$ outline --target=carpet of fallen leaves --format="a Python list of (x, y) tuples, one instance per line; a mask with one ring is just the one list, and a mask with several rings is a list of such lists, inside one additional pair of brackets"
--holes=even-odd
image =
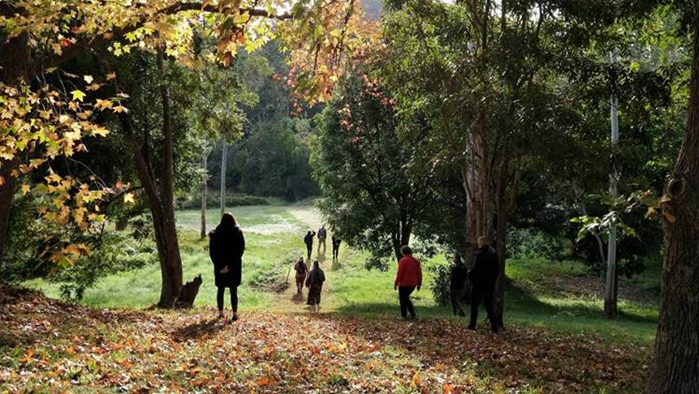
[(97, 310), (48, 299), (33, 291), (0, 284), (0, 392), (268, 392), (291, 393), (322, 392), (544, 392), (637, 391), (642, 385), (649, 350), (625, 345), (621, 347), (579, 336), (558, 336), (539, 330), (514, 327), (497, 336), (481, 331), (468, 331), (463, 324), (444, 320), (403, 321), (392, 317), (363, 318), (337, 314), (289, 314), (247, 313), (233, 325), (214, 319), (215, 310), (169, 311)]

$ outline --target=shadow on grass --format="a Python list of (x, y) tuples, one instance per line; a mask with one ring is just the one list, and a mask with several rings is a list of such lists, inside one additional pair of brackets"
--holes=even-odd
[(291, 298), (291, 301), (296, 304), (301, 304), (304, 302), (305, 298), (303, 292), (299, 293), (294, 293)]
[[(602, 343), (574, 337), (554, 335), (539, 329), (528, 329), (515, 326), (497, 335), (491, 334), (486, 326), (482, 324), (474, 332), (454, 320), (443, 319), (446, 308), (436, 307), (418, 308), (418, 321), (399, 319), (397, 306), (380, 303), (344, 308), (337, 312), (310, 315), (310, 318), (328, 321), (333, 324), (333, 329), (367, 343), (373, 343), (381, 346), (383, 355), (394, 357), (402, 355), (417, 358), (421, 369), (439, 368), (444, 365), (460, 365), (460, 373), (473, 376), (489, 387), (497, 386), (514, 387), (524, 384), (535, 388), (542, 387), (564, 392), (584, 391), (594, 387), (604, 390), (607, 386), (625, 390), (639, 388), (643, 380), (636, 372), (644, 360), (639, 351), (612, 352)], [(346, 315), (348, 311), (375, 316), (359, 318)], [(394, 317), (385, 315), (390, 311)], [(606, 368), (598, 368), (601, 363)]]
[(184, 326), (179, 328), (172, 333), (173, 340), (174, 339), (181, 342), (189, 340), (197, 340), (203, 337), (211, 335), (217, 332), (226, 326), (226, 318), (212, 318), (212, 319), (199, 322)]
[[(514, 310), (521, 313), (546, 315), (551, 316), (565, 316), (577, 318), (584, 318), (594, 320), (602, 319), (606, 320), (601, 309), (592, 305), (583, 303), (561, 304), (553, 304), (541, 301), (534, 292), (516, 285), (517, 284), (510, 283), (507, 289), (506, 300), (506, 309)], [(652, 316), (629, 313), (623, 310), (619, 310), (617, 321), (625, 321), (641, 323), (657, 323), (657, 319)]]

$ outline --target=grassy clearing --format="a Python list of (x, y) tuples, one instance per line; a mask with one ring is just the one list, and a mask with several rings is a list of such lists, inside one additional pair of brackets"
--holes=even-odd
[[(630, 342), (645, 346), (652, 345), (657, 325), (657, 306), (649, 302), (625, 299), (620, 303), (621, 315), (616, 321), (609, 321), (602, 316), (603, 302), (593, 288), (602, 282), (588, 276), (582, 264), (570, 261), (555, 263), (540, 259), (513, 259), (508, 261), (507, 273), (510, 285), (506, 295), (506, 322), (569, 334), (590, 334), (616, 342)], [(243, 284), (239, 291), (241, 309), (245, 311), (274, 309), (279, 312), (303, 312), (305, 305), (299, 302), (295, 305), (270, 292), (267, 284), (283, 281), (293, 259), (305, 251), (301, 239), (305, 229), (317, 227), (322, 220), (317, 211), (307, 204), (240, 207), (233, 210), (246, 231), (247, 249), (244, 260)], [(393, 291), (394, 265), (387, 272), (367, 271), (364, 267), (365, 254), (342, 245), (339, 262), (324, 261), (324, 265), (328, 279), (322, 310), (375, 318), (398, 315), (397, 294)], [(159, 294), (160, 278), (158, 266), (153, 264), (140, 269), (108, 276), (86, 292), (83, 303), (97, 307), (146, 307), (156, 303)], [(181, 245), (186, 279), (202, 273), (204, 281), (195, 306), (215, 306), (215, 291), (206, 240), (198, 240), (199, 211), (178, 212), (178, 224), (181, 229)], [(419, 293), (415, 293), (414, 300), (420, 316), (453, 319), (450, 308), (438, 305), (429, 290), (430, 264), (445, 257), (438, 256), (425, 262), (425, 286)], [(58, 285), (33, 280), (28, 285), (43, 289), (50, 297), (59, 296)], [(642, 277), (632, 280), (640, 289), (653, 288), (654, 268)], [(219, 217), (218, 209), (206, 212), (209, 230)], [(577, 291), (590, 288), (594, 290)]]
[[(240, 305), (242, 310), (256, 310), (268, 308), (274, 296), (268, 292), (260, 289), (266, 284), (276, 281), (285, 276), (291, 260), (302, 252), (303, 246), (302, 239), (303, 225), (294, 215), (290, 214), (286, 206), (269, 206), (239, 207), (233, 211), (244, 228), (247, 242), (244, 260), (243, 283), (239, 290)], [(99, 281), (97, 285), (85, 292), (83, 303), (95, 307), (128, 307), (141, 308), (151, 306), (157, 302), (160, 289), (160, 272), (157, 263), (142, 268), (107, 276)], [(212, 267), (208, 254), (208, 239), (200, 240), (198, 233), (194, 230), (199, 228), (199, 212), (195, 211), (178, 212), (178, 225), (181, 229), (180, 238), (185, 280), (189, 280), (195, 276), (201, 274), (203, 281), (195, 306), (215, 305), (215, 290)], [(24, 283), (29, 287), (42, 289), (49, 297), (60, 297), (60, 285), (39, 280), (35, 280)], [(212, 209), (207, 212), (208, 229), (213, 228), (219, 216), (218, 211)]]

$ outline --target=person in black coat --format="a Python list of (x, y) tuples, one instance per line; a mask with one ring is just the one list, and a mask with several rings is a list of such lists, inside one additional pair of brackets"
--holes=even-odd
[(454, 316), (466, 316), (461, 306), (460, 300), (462, 299), (464, 292), (464, 288), (467, 278), (468, 272), (466, 266), (463, 264), (461, 256), (458, 252), (455, 252), (453, 256), (453, 262), (450, 273), (450, 297)]
[(218, 288), (217, 299), (217, 304), (220, 318), (224, 317), (223, 309), (225, 288), (230, 288), (232, 312), (232, 321), (238, 320), (237, 311), (238, 302), (237, 291), (237, 287), (241, 284), (242, 270), (242, 258), (245, 248), (245, 241), (243, 233), (236, 220), (232, 214), (227, 212), (222, 217), (219, 225), (209, 234), (210, 240), (209, 250), (211, 259), (214, 266), (215, 284)]
[(491, 248), (487, 238), (481, 236), (478, 240), (479, 248), (475, 255), (475, 262), (473, 268), (467, 273), (472, 282), (471, 303), (471, 314), (469, 328), (475, 330), (477, 319), (480, 300), (482, 299), (490, 321), (492, 331), (497, 334), (498, 326), (498, 320), (493, 309), (493, 294), (496, 281), (499, 274), (499, 266), (498, 257)]
[(304, 243), (306, 244), (307, 252), (307, 260), (310, 261), (313, 247), (313, 243), (316, 232), (312, 231), (309, 230), (305, 236), (304, 239)]
[(333, 259), (338, 259), (339, 255), (339, 251), (342, 240), (334, 234), (333, 233), (332, 237)]

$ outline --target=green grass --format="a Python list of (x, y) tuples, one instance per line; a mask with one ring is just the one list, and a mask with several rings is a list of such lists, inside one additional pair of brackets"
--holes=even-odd
[[(551, 277), (586, 278), (587, 272), (583, 264), (574, 261), (552, 262), (542, 259), (510, 259), (507, 266), (508, 286), (505, 303), (506, 311), (506, 323), (543, 328), (560, 333), (593, 335), (606, 340), (637, 343), (642, 346), (651, 346), (657, 326), (657, 305), (621, 300), (619, 318), (611, 321), (603, 317), (603, 303), (599, 297), (549, 291)], [(317, 226), (321, 219), (316, 211), (306, 204), (239, 207), (232, 210), (246, 232), (247, 248), (244, 258), (243, 283), (239, 290), (241, 310), (268, 310), (276, 298), (264, 285), (283, 280), (293, 259), (305, 251), (301, 238), (307, 228)], [(387, 272), (367, 271), (363, 266), (368, 253), (353, 250), (343, 243), (339, 260), (326, 270), (330, 295), (324, 302), (327, 308), (338, 313), (367, 316), (399, 315), (397, 295), (393, 288), (396, 265), (392, 264)], [(111, 275), (99, 281), (95, 287), (87, 290), (83, 302), (88, 305), (98, 307), (147, 307), (156, 304), (160, 289), (160, 273), (156, 263), (143, 268)], [(212, 269), (207, 250), (208, 240), (198, 240), (199, 211), (177, 212), (185, 280), (201, 274), (204, 280), (195, 306), (215, 305), (215, 292)], [(425, 269), (424, 288), (413, 296), (419, 316), (453, 319), (450, 308), (436, 304), (429, 289), (431, 278), (429, 269)], [(653, 289), (659, 279), (657, 268), (651, 268), (648, 272), (631, 280), (643, 289)], [(27, 282), (29, 286), (43, 289), (50, 297), (60, 296), (59, 285), (36, 280)], [(213, 209), (207, 212), (208, 229), (212, 228), (219, 216), (219, 210)], [(428, 268), (433, 262), (426, 260), (423, 265)], [(434, 261), (445, 258), (437, 255)]]
[[(551, 262), (541, 259), (526, 259), (522, 260), (510, 260), (507, 267), (508, 287), (505, 300), (506, 314), (506, 323), (541, 328), (565, 334), (591, 335), (616, 342), (629, 342), (644, 346), (652, 346), (657, 328), (658, 311), (656, 306), (623, 300), (619, 302), (620, 316), (615, 320), (608, 320), (603, 315), (603, 303), (599, 298), (577, 296), (570, 294), (551, 294), (546, 291), (547, 278), (554, 276), (586, 276), (586, 269), (582, 263), (569, 261), (563, 262)], [(396, 266), (392, 266), (387, 272), (369, 271), (362, 268), (366, 254), (350, 251), (328, 276), (333, 285), (334, 306), (340, 313), (360, 314), (371, 316), (398, 314), (397, 295), (392, 290)], [(413, 297), (419, 316), (460, 319), (452, 316), (450, 307), (436, 304), (426, 284), (424, 289)], [(525, 284), (534, 285), (536, 292), (524, 290)], [(430, 282), (430, 273), (426, 269), (425, 284)], [(480, 316), (486, 316), (482, 306)], [(423, 263), (429, 267), (430, 260)]]
[[(244, 260), (243, 283), (239, 289), (240, 306), (242, 310), (260, 310), (269, 307), (274, 295), (259, 288), (265, 284), (285, 276), (291, 260), (302, 252), (303, 246), (302, 239), (304, 227), (284, 206), (254, 206), (252, 207), (239, 207), (233, 211), (246, 231), (246, 249)], [(145, 308), (157, 303), (160, 290), (160, 270), (157, 263), (142, 268), (110, 275), (100, 280), (95, 287), (86, 290), (82, 302), (93, 307), (124, 307)], [(200, 240), (196, 229), (200, 227), (198, 211), (178, 212), (178, 225), (180, 229), (180, 245), (183, 262), (185, 280), (190, 280), (201, 273), (203, 282), (194, 306), (215, 305), (215, 290), (212, 265), (208, 253), (208, 239)], [(42, 280), (33, 280), (24, 283), (29, 287), (40, 288), (50, 297), (60, 297), (60, 284), (46, 282)], [(208, 230), (213, 228), (219, 215), (217, 210), (207, 211)]]

